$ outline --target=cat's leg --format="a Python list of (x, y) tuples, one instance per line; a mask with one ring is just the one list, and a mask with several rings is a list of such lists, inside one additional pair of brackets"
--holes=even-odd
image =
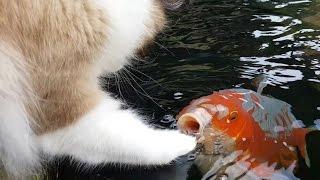
[(185, 154), (194, 149), (196, 142), (195, 138), (185, 135), (173, 130), (157, 130), (149, 127), (141, 121), (141, 117), (128, 110), (121, 110), (120, 103), (110, 97), (106, 97), (98, 106), (71, 126), (40, 136), (38, 140), (41, 145), (44, 152), (53, 155), (69, 155), (81, 161), (93, 164), (111, 162), (131, 164), (143, 164), (150, 165), (167, 164), (177, 157)]

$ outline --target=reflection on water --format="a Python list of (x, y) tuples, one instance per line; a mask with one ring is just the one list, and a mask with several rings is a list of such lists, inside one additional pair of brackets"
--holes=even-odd
[(282, 2), (284, 1), (278, 2), (278, 1), (262, 0), (256, 0), (259, 2), (270, 2), (273, 6), (274, 4), (274, 8), (279, 9), (279, 8), (283, 8), (291, 5), (297, 5), (306, 3), (310, 3), (313, 1), (309, 0), (301, 0), (291, 1), (285, 0), (288, 2)]
[[(303, 24), (302, 20), (288, 16), (282, 15), (273, 15), (263, 14), (261, 15), (254, 15), (252, 21), (258, 21), (260, 25), (257, 30), (252, 32), (252, 36), (257, 39), (261, 39), (262, 43), (260, 50), (265, 51), (272, 47), (274, 48), (285, 49), (282, 51), (290, 50), (282, 54), (278, 54), (267, 57), (255, 57), (251, 56), (247, 57), (240, 57), (240, 61), (247, 62), (253, 62), (249, 65), (245, 64), (242, 68), (242, 78), (254, 78), (251, 76), (261, 73), (268, 75), (270, 79), (269, 84), (273, 85), (277, 85), (281, 88), (289, 89), (286, 83), (302, 80), (304, 77), (304, 73), (299, 69), (304, 68), (304, 69), (309, 68), (306, 64), (310, 59), (306, 59), (303, 50), (308, 49), (314, 50), (320, 53), (320, 41), (319, 30), (308, 28), (298, 27)], [(282, 8), (292, 4), (304, 3), (309, 1), (294, 1), (275, 6), (275, 8)], [(311, 69), (316, 76), (319, 70), (315, 68)], [(310, 81), (317, 82), (313, 77), (308, 77)], [(265, 68), (261, 71), (256, 71), (260, 68)], [(265, 24), (269, 24), (266, 28)], [(267, 69), (264, 67), (270, 67)]]
[[(110, 77), (108, 87), (116, 96), (124, 99), (132, 106), (153, 119), (157, 127), (175, 128), (175, 124), (173, 119), (176, 113), (193, 99), (209, 94), (215, 90), (235, 87), (254, 88), (250, 85), (253, 77), (262, 73), (268, 76), (268, 84), (265, 93), (287, 102), (293, 106), (293, 113), (308, 126), (316, 123), (319, 128), (320, 108), (320, 23), (320, 5), (319, 1), (299, 0), (193, 0), (190, 6), (177, 12), (170, 13), (170, 21), (167, 28), (155, 42), (155, 46), (152, 51), (147, 63), (142, 63), (142, 66), (128, 67), (132, 74), (127, 76), (136, 79), (129, 84), (123, 80), (115, 80)], [(188, 170), (192, 163), (184, 163), (183, 159), (171, 168), (158, 169), (154, 171), (132, 170), (128, 171), (111, 168), (104, 169), (88, 175), (100, 179), (131, 179), (135, 176), (139, 179), (199, 179), (200, 175), (194, 167)], [(74, 166), (60, 164), (57, 170), (53, 171), (54, 176), (63, 177), (75, 177), (80, 178), (79, 172), (74, 172)], [(305, 172), (299, 172), (301, 177), (305, 176)], [(80, 177), (88, 177), (82, 173)], [(120, 87), (115, 86), (120, 83)]]

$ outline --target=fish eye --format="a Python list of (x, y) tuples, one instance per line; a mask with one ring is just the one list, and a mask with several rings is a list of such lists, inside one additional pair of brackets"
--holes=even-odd
[(231, 121), (236, 120), (238, 116), (238, 112), (236, 111), (232, 111), (231, 113), (230, 111), (229, 118)]

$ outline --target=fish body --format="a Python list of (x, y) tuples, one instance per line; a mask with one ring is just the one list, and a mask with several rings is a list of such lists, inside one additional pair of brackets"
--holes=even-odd
[[(305, 136), (310, 130), (300, 127), (296, 125), (296, 119), (291, 112), (291, 106), (286, 102), (270, 97), (265, 96), (251, 90), (243, 89), (229, 89), (219, 91), (207, 96), (192, 101), (189, 106), (183, 109), (177, 117), (178, 121), (178, 127), (187, 133), (204, 134), (204, 138), (207, 139), (207, 149), (216, 142), (216, 134), (222, 135), (224, 139), (232, 142), (230, 146), (232, 151), (237, 151), (241, 150), (255, 159), (251, 166), (254, 167), (262, 163), (268, 162), (270, 165), (274, 163), (278, 166), (286, 168), (298, 160), (297, 147), (304, 158), (306, 156), (305, 145)], [(206, 133), (210, 128), (213, 133)]]

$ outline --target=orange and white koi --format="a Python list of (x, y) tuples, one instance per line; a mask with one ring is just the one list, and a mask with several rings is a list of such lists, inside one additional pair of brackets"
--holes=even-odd
[[(243, 89), (229, 89), (219, 91), (207, 96), (192, 101), (189, 106), (185, 107), (177, 116), (178, 122), (178, 127), (186, 133), (199, 134), (205, 135), (205, 139), (213, 144), (217, 136), (209, 137), (211, 135), (219, 133), (223, 135), (224, 141), (229, 140), (231, 143), (231, 150), (236, 151), (243, 151), (255, 159), (255, 163), (250, 164), (253, 168), (258, 165), (265, 162), (287, 168), (298, 160), (297, 147), (305, 159), (307, 159), (307, 154), (305, 148), (305, 136), (310, 130), (297, 126), (297, 120), (291, 112), (291, 106), (286, 102), (273, 98), (265, 96), (251, 90)], [(214, 152), (217, 149), (212, 148)]]

